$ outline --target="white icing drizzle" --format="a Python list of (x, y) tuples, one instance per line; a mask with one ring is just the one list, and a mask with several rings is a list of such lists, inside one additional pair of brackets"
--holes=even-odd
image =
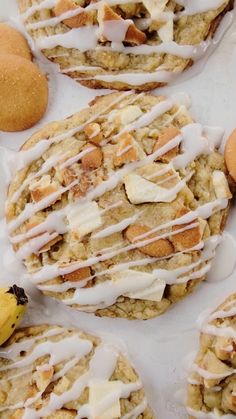
[[(34, 145), (34, 146), (27, 150), (21, 150), (18, 154), (18, 158), (14, 162), (16, 165), (16, 170), (20, 170), (27, 166), (33, 161), (41, 157), (42, 154), (53, 144), (61, 141), (82, 131), (86, 125), (92, 122), (101, 116), (128, 96), (132, 95), (133, 91), (128, 91), (121, 94), (108, 105), (104, 107), (101, 111), (95, 114), (84, 123), (71, 129), (53, 137), (49, 139), (42, 139)], [(137, 96), (132, 100), (135, 100), (139, 97)]]
[(73, 357), (75, 358), (72, 358), (66, 363), (60, 371), (53, 375), (52, 380), (53, 381), (59, 380), (57, 379), (64, 376), (65, 376), (68, 371), (75, 366), (78, 362), (78, 358), (77, 357)]
[[(174, 169), (173, 166), (172, 162), (169, 162), (171, 163), (165, 164), (167, 165), (163, 168), (156, 171), (149, 175), (148, 174), (146, 175), (145, 173), (145, 179), (150, 180), (154, 179), (155, 178), (163, 175)], [(168, 178), (169, 179), (170, 179), (169, 175)]]
[(136, 222), (141, 214), (143, 212), (140, 212), (134, 215), (135, 216), (128, 217), (120, 222), (110, 226), (92, 235), (92, 236), (94, 239), (99, 238), (103, 238), (120, 231), (122, 231), (126, 228), (131, 224)]
[[(11, 243), (15, 244), (38, 235), (45, 232), (45, 231), (50, 232), (55, 232), (55, 231), (59, 234), (63, 234), (68, 231), (68, 227), (64, 220), (66, 209), (68, 206), (60, 210), (54, 211), (53, 213), (49, 214), (45, 221), (27, 231), (26, 233), (19, 234), (10, 238)], [(100, 215), (112, 209), (122, 205), (122, 201), (118, 201), (100, 211)]]
[[(132, 279), (130, 276), (128, 282), (126, 276), (118, 281), (106, 281), (102, 283), (98, 284), (91, 288), (76, 289), (72, 298), (64, 299), (63, 302), (68, 305), (79, 304), (83, 306), (89, 305), (89, 311), (94, 311), (99, 308), (103, 308), (112, 305), (120, 295), (123, 295), (128, 293), (141, 291), (147, 288), (153, 284), (155, 280), (160, 279), (162, 270), (156, 269), (150, 273), (143, 276), (143, 272), (133, 271)], [(175, 253), (176, 256), (183, 253), (201, 249), (203, 247), (203, 243), (201, 243), (194, 247), (183, 252), (179, 252)], [(164, 270), (164, 275), (167, 276), (167, 271)], [(169, 271), (169, 276), (171, 276), (173, 271)], [(162, 259), (166, 259), (167, 257), (158, 258), (158, 260)], [(168, 257), (175, 256), (173, 254)], [(82, 309), (86, 311), (84, 307)]]
[(6, 348), (6, 349), (1, 347), (0, 350), (0, 357), (3, 358), (10, 360), (11, 359), (19, 356), (21, 351), (25, 351), (29, 350), (34, 343), (41, 339), (46, 338), (53, 336), (59, 335), (61, 332), (61, 328), (58, 327), (50, 329), (49, 330), (33, 337), (23, 341), (24, 342), (18, 342), (11, 345)]
[[(201, 326), (201, 329), (203, 333), (207, 333), (208, 334), (217, 336), (230, 337), (234, 339), (236, 339), (236, 331), (231, 327), (218, 327), (210, 323), (213, 321), (219, 318), (225, 318), (236, 315), (236, 307), (233, 307), (233, 308), (226, 311), (224, 310), (217, 311), (210, 316), (208, 317), (210, 318), (204, 319), (204, 320)], [(235, 301), (233, 301), (233, 302), (235, 306)]]
[(78, 161), (87, 154), (96, 149), (96, 147), (92, 146), (80, 152), (76, 155), (70, 158), (61, 164), (59, 165), (60, 169), (63, 169), (73, 164)]
[[(82, 131), (87, 124), (94, 121), (113, 106), (121, 101), (128, 96), (132, 94), (132, 91), (123, 93), (100, 112), (88, 119), (87, 122), (53, 137), (47, 140), (45, 139), (40, 140), (37, 144), (28, 150), (21, 150), (18, 154), (16, 169), (19, 170), (23, 168), (38, 158), (53, 144), (61, 141)], [(171, 105), (175, 104), (170, 100), (166, 100), (159, 103), (152, 108), (151, 111), (142, 116), (133, 123), (127, 126), (122, 132), (126, 132), (143, 127), (149, 124), (164, 113), (171, 109)], [(187, 151), (195, 150), (195, 155), (200, 152), (198, 143), (194, 144), (191, 140), (191, 135), (195, 135), (195, 137), (201, 136), (200, 131), (200, 124), (191, 124), (184, 128), (183, 131), (186, 138), (185, 143), (186, 148), (191, 141), (191, 146)], [(131, 102), (132, 103), (141, 96), (137, 95)], [(175, 139), (170, 143), (173, 147), (178, 144), (174, 144)], [(204, 136), (199, 139), (204, 143)], [(205, 138), (205, 144), (207, 147), (207, 141)], [(186, 160), (183, 164), (187, 165)], [(44, 163), (48, 164), (50, 167), (50, 163)], [(117, 136), (112, 137), (116, 138)]]
[(56, 232), (52, 233), (45, 232), (45, 233), (28, 241), (22, 246), (20, 248), (16, 253), (17, 258), (23, 260), (33, 253), (36, 253), (46, 244), (57, 237), (58, 235)]
[[(56, 341), (48, 340), (41, 342), (41, 339), (63, 333), (63, 328), (56, 328), (48, 331), (40, 335), (13, 344), (0, 353), (11, 362), (0, 368), (0, 371), (9, 371), (16, 368), (25, 368), (24, 372), (27, 371), (32, 372), (32, 369), (26, 368), (44, 355), (50, 358), (45, 364), (36, 367), (36, 371), (45, 371), (63, 362), (64, 364), (58, 372), (54, 373), (51, 382), (57, 380), (66, 375), (68, 371), (76, 365), (82, 358), (90, 353), (93, 348), (92, 342), (85, 338), (81, 338), (77, 332)], [(93, 383), (106, 383), (109, 385), (110, 378), (115, 370), (119, 353), (117, 349), (112, 345), (103, 341), (100, 345), (95, 348), (94, 353), (89, 363), (89, 369), (74, 381), (72, 385), (69, 389), (58, 395), (52, 392), (46, 404), (38, 410), (32, 407), (33, 403), (41, 398), (43, 392), (39, 390), (34, 397), (29, 398), (25, 401), (11, 405), (0, 407), (0, 412), (24, 408), (23, 419), (38, 419), (49, 415), (61, 408), (67, 403), (77, 400), (83, 392), (86, 387), (90, 388)], [(131, 393), (142, 388), (142, 384), (140, 380), (126, 384), (121, 381), (116, 381), (117, 385), (110, 393), (95, 405), (91, 404), (91, 400), (77, 409), (77, 418), (87, 417), (94, 419), (111, 407), (122, 398), (128, 398)], [(138, 405), (129, 413), (125, 417), (137, 418), (147, 408), (147, 402), (145, 396)], [(23, 351), (27, 351), (27, 353), (23, 358), (18, 355)]]
[(165, 183), (178, 178), (178, 174), (176, 173), (172, 175), (167, 177), (167, 178), (164, 179), (158, 182), (156, 182), (157, 185), (161, 185)]
[[(177, 145), (178, 145), (182, 137), (178, 136), (155, 152), (140, 161), (128, 164), (123, 168), (117, 171), (107, 180), (103, 182), (87, 194), (86, 200), (91, 200), (103, 194), (108, 190), (114, 189), (114, 188), (121, 180), (124, 175), (146, 164), (155, 160), (159, 156), (170, 150)], [(45, 208), (59, 196), (64, 193), (76, 184), (78, 181), (74, 181), (69, 186), (62, 188), (35, 204), (27, 204), (21, 214), (9, 223), (8, 222), (9, 232), (13, 231), (34, 214), (39, 211)], [(150, 112), (145, 115), (140, 117), (136, 122), (137, 126), (139, 128), (151, 123), (154, 119), (167, 111), (171, 106), (172, 102), (164, 101), (153, 107)], [(69, 132), (75, 130), (78, 132), (78, 128), (76, 128), (66, 133), (62, 134), (49, 140), (44, 141), (53, 143), (59, 139), (60, 142), (68, 136), (66, 135), (73, 135)], [(175, 196), (184, 185), (184, 180), (174, 187), (172, 191), (168, 190), (166, 195)], [(71, 158), (69, 162), (74, 162), (74, 158), (77, 161), (86, 150), (80, 153), (76, 156)], [(135, 125), (131, 124), (126, 128), (129, 130), (134, 129)], [(41, 140), (38, 144), (41, 144), (44, 140)], [(187, 154), (185, 158), (184, 163), (187, 156)]]
[(21, 194), (30, 183), (33, 180), (41, 176), (46, 173), (56, 165), (60, 160), (64, 158), (67, 153), (62, 153), (64, 154), (60, 154), (54, 155), (49, 158), (45, 161), (40, 169), (35, 173), (27, 177), (20, 187), (14, 193), (9, 201), (9, 202), (16, 203), (20, 197)]
[(104, 21), (101, 27), (98, 32), (98, 34), (103, 36), (109, 41), (111, 41), (115, 43), (121, 43), (126, 40), (125, 39), (126, 33), (129, 27), (129, 26), (133, 24), (132, 20), (128, 19), (124, 20), (116, 20)]
[[(87, 12), (93, 10), (98, 10), (104, 0), (100, 0), (94, 4), (93, 3), (83, 8), (79, 6), (74, 10), (67, 11), (60, 15), (60, 16), (44, 20), (34, 23), (27, 24), (26, 27), (29, 30), (37, 29), (50, 26), (54, 26), (66, 19), (72, 17), (79, 15), (85, 11)], [(22, 19), (25, 21), (37, 11), (39, 10), (51, 8), (56, 5), (56, 0), (44, 0), (38, 5), (33, 6), (28, 9), (25, 13), (21, 15)], [(127, 3), (127, 0), (106, 0), (106, 3), (110, 5), (125, 4)], [(140, 0), (133, 0), (133, 3), (139, 3)]]
[(132, 46), (128, 47), (124, 46), (122, 42), (112, 42), (110, 46), (105, 46), (99, 45), (95, 48), (99, 51), (113, 51), (120, 52), (126, 54), (142, 55), (157, 54), (169, 54), (173, 55), (187, 59), (191, 58), (193, 59), (197, 59), (201, 58), (210, 44), (210, 40), (201, 42), (198, 46), (188, 45), (178, 45), (175, 41), (165, 42), (159, 45), (151, 45), (145, 44), (136, 46)]
[[(88, 71), (99, 70), (100, 68), (101, 67), (93, 66), (80, 65), (78, 66), (74, 66), (66, 68), (60, 71), (64, 74), (65, 74), (78, 71)], [(57, 54), (55, 57), (59, 57)], [(52, 56), (48, 57), (50, 58), (54, 57)]]
[(114, 273), (131, 268), (132, 267), (140, 266), (144, 266), (153, 263), (158, 260), (157, 258), (153, 258), (149, 257), (150, 258), (143, 258), (138, 260), (122, 263), (117, 264), (113, 267), (94, 274), (82, 281), (76, 282), (66, 281), (66, 282), (62, 284), (44, 285), (39, 285), (38, 288), (42, 290), (55, 291), (62, 292), (72, 288), (80, 288), (84, 287), (89, 280), (100, 276)]
[(66, 359), (70, 358), (76, 351), (76, 348), (80, 347), (80, 357), (82, 357), (90, 352), (92, 348), (92, 344), (88, 341), (81, 339), (78, 335), (73, 335), (73, 336), (65, 338), (61, 341), (47, 341), (42, 343), (38, 343), (32, 351), (25, 357), (6, 366), (0, 368), (0, 371), (8, 370), (9, 369), (22, 368), (32, 363), (39, 358), (46, 355), (50, 355), (49, 365), (54, 365), (61, 362)]
[(39, 3), (35, 4), (30, 7), (22, 14), (21, 13), (21, 18), (24, 22), (25, 21), (36, 12), (40, 11), (41, 10), (51, 8), (55, 6), (57, 1), (58, 0), (43, 0)]
[(196, 364), (193, 364), (192, 368), (192, 372), (193, 371), (197, 372), (200, 376), (204, 378), (204, 379), (211, 380), (223, 379), (235, 373), (236, 371), (236, 369), (232, 369), (227, 372), (223, 373), (214, 373), (200, 367)]
[(32, 373), (32, 368), (28, 368), (30, 369), (25, 369), (16, 374), (8, 375), (7, 378), (1, 378), (1, 382), (3, 381), (12, 380), (23, 376), (28, 374)]
[[(112, 83), (113, 82), (120, 82), (139, 86), (146, 83), (158, 82), (161, 83), (167, 83), (171, 81), (178, 73), (178, 72), (173, 73), (172, 71), (162, 70), (158, 70), (153, 72), (145, 72), (141, 73), (135, 72), (126, 73), (110, 74), (95, 75), (92, 77), (96, 80)], [(76, 80), (90, 80), (91, 78), (81, 77)]]
[[(83, 12), (83, 8), (79, 7), (78, 8), (74, 10), (70, 10), (65, 12), (58, 17), (55, 17), (44, 20), (37, 22), (26, 24), (26, 28), (28, 31), (56, 25), (63, 21), (62, 20), (70, 18), (78, 15), (82, 13)], [(92, 6), (94, 6), (95, 5), (90, 5), (90, 10), (93, 9), (97, 8)]]
[(179, 225), (193, 222), (196, 218), (200, 217), (204, 219), (206, 219), (210, 217), (215, 212), (221, 210), (219, 209), (224, 209), (227, 207), (228, 201), (227, 199), (218, 199), (216, 200), (208, 203), (198, 207), (195, 211), (190, 211), (184, 215), (154, 228), (149, 231), (138, 236), (136, 236), (135, 241), (137, 240), (138, 241), (149, 236), (149, 235), (166, 228), (172, 227), (176, 225)]
[[(190, 45), (180, 45), (173, 41), (163, 43), (159, 45), (153, 45), (143, 44), (143, 45), (127, 47), (123, 45), (122, 41), (124, 41), (124, 28), (127, 32), (127, 26), (129, 26), (132, 21), (127, 20), (125, 21), (108, 21), (112, 27), (113, 41), (110, 34), (111, 46), (107, 46), (97, 45), (97, 38), (99, 31), (97, 25), (77, 28), (74, 28), (65, 33), (48, 36), (39, 37), (36, 41), (37, 46), (41, 49), (48, 49), (60, 46), (66, 48), (70, 48), (79, 49), (84, 52), (95, 48), (99, 51), (114, 51), (127, 54), (141, 55), (158, 54), (170, 54), (187, 59), (198, 59), (202, 57), (210, 44), (210, 40), (201, 42), (198, 46)], [(74, 66), (62, 70), (63, 73), (67, 73), (77, 71), (86, 70), (86, 66)], [(94, 69), (100, 69), (100, 67), (87, 66), (87, 70)], [(116, 32), (117, 34), (115, 38), (114, 34), (114, 25), (117, 27)], [(108, 23), (106, 23), (106, 28), (108, 27)], [(31, 25), (38, 25), (35, 23)]]
[(116, 153), (116, 156), (119, 157), (126, 153), (128, 151), (133, 148), (133, 145), (131, 144), (127, 146), (122, 150)]
[(42, 50), (47, 49), (51, 49), (60, 46), (66, 48), (76, 48), (83, 52), (85, 52), (96, 47), (97, 43), (97, 37), (98, 25), (92, 26), (84, 26), (80, 28), (74, 28), (67, 32), (63, 34), (59, 34), (37, 38), (36, 43), (37, 47)]
[(172, 101), (168, 99), (160, 102), (153, 106), (150, 111), (146, 113), (137, 119), (137, 120), (123, 128), (117, 135), (112, 138), (116, 138), (119, 136), (124, 132), (129, 132), (133, 130), (137, 130), (141, 128), (149, 125), (156, 119), (162, 115), (170, 110), (174, 105), (173, 101)]

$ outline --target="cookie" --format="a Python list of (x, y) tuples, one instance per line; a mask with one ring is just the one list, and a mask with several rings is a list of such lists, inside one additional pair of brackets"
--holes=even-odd
[(132, 92), (114, 93), (95, 99), (88, 108), (63, 121), (51, 123), (30, 138), (20, 151), (17, 166), (22, 169), (16, 173), (10, 185), (6, 209), (9, 235), (18, 258), (22, 259), (28, 270), (30, 278), (44, 294), (54, 297), (79, 310), (95, 312), (97, 316), (125, 317), (129, 319), (147, 319), (161, 314), (171, 305), (191, 292), (194, 287), (206, 277), (226, 220), (231, 193), (228, 186), (224, 158), (217, 150), (221, 132), (194, 123), (185, 106), (178, 104), (174, 98), (158, 97), (146, 94), (136, 94)]
[(217, 309), (201, 320), (201, 332), (199, 349), (196, 357), (191, 369), (191, 373), (189, 377), (187, 407), (190, 419), (197, 418), (207, 419), (214, 418), (230, 419), (236, 417), (236, 409), (235, 394), (236, 388), (235, 371), (236, 349), (235, 341), (236, 309), (236, 294), (233, 294), (224, 301)]
[(14, 28), (6, 24), (2, 23), (0, 23), (0, 54), (9, 54), (18, 55), (26, 59), (31, 60), (31, 51), (27, 42), (23, 35), (18, 31)]
[(62, 418), (71, 419), (77, 417), (98, 417), (106, 419), (125, 417), (153, 419), (154, 415), (148, 406), (141, 380), (126, 356), (114, 345), (99, 338), (75, 329), (67, 329), (57, 326), (40, 325), (21, 329), (14, 334), (0, 352), (0, 394), (1, 398), (0, 411), (0, 417), (4, 419), (38, 418), (58, 419)]
[(38, 122), (44, 114), (46, 110), (48, 102), (48, 87), (45, 75), (39, 70), (37, 66), (27, 59), (14, 55), (4, 54), (0, 54), (0, 130), (5, 131), (21, 131), (29, 128)]
[(171, 1), (144, 0), (127, 3), (118, 0), (114, 2), (109, 0), (92, 2), (74, 0), (34, 1), (17, 0), (26, 29), (34, 39), (36, 44), (49, 59), (59, 65), (62, 73), (67, 75), (84, 85), (91, 88), (110, 88), (120, 90), (126, 90), (132, 88), (139, 90), (148, 90), (165, 85), (170, 82), (203, 55), (210, 44), (215, 31), (227, 11), (233, 8), (233, 0), (215, 0), (207, 2)]

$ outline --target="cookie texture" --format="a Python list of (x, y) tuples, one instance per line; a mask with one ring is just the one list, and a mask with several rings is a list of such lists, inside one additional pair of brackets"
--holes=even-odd
[(46, 110), (48, 102), (48, 87), (45, 75), (41, 73), (37, 66), (27, 59), (20, 56), (8, 54), (0, 54), (0, 89), (1, 93), (0, 98), (0, 130), (12, 132), (13, 131), (21, 131), (29, 128), (38, 122), (42, 117)]
[(18, 55), (26, 59), (31, 60), (31, 52), (28, 44), (26, 40), (21, 33), (14, 28), (10, 26), (3, 23), (0, 23), (0, 54), (9, 54)]
[(236, 390), (235, 369), (236, 351), (235, 340), (236, 318), (236, 294), (232, 294), (213, 312), (201, 320), (201, 332), (199, 349), (193, 365), (192, 364), (191, 373), (189, 377), (187, 406), (187, 410), (191, 419), (198, 418), (208, 419), (217, 417), (225, 419), (236, 417), (235, 388)]
[(18, 5), (26, 28), (46, 57), (59, 65), (62, 72), (78, 81), (82, 84), (91, 88), (113, 88), (119, 90), (126, 90), (132, 88), (139, 90), (147, 90), (162, 86), (167, 83), (194, 63), (204, 53), (225, 13), (233, 8), (233, 0), (215, 0), (211, 2), (190, 2), (186, 0), (177, 1), (169, 0), (145, 0), (128, 3), (110, 0), (93, 2), (81, 0), (63, 0), (47, 1), (18, 0)]
[(127, 357), (115, 346), (110, 342), (75, 329), (68, 329), (57, 326), (42, 325), (23, 328), (16, 332), (0, 350), (0, 415), (1, 419), (42, 418), (54, 419), (82, 417), (99, 417), (109, 419), (127, 417), (153, 419), (154, 415), (148, 406), (142, 384), (139, 377)]
[(22, 259), (28, 270), (30, 279), (45, 294), (54, 297), (79, 310), (94, 312), (99, 316), (124, 317), (130, 319), (148, 319), (163, 313), (171, 305), (190, 293), (197, 284), (205, 279), (226, 221), (231, 193), (229, 189), (223, 156), (217, 151), (222, 133), (194, 122), (184, 104), (178, 104), (175, 98), (127, 92), (111, 94), (96, 98), (89, 107), (63, 121), (51, 123), (35, 134), (25, 143), (16, 160), (17, 171), (10, 185), (6, 207), (6, 214), (10, 238), (18, 258)]

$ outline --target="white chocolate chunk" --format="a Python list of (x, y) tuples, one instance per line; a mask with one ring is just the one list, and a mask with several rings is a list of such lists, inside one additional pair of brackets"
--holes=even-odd
[(112, 110), (108, 116), (108, 120), (111, 121), (116, 121), (122, 125), (123, 126), (125, 126), (139, 118), (143, 113), (139, 106), (135, 105), (129, 105), (122, 109), (116, 109)]
[(138, 118), (142, 115), (142, 112), (140, 108), (136, 105), (130, 105), (119, 111), (120, 119), (121, 124), (124, 125), (128, 124), (132, 122)]
[(91, 380), (89, 386), (89, 403), (93, 406), (95, 410), (97, 405), (103, 402), (103, 400), (113, 393), (118, 395), (117, 399), (113, 405), (97, 416), (97, 419), (114, 419), (120, 417), (121, 413), (119, 397), (120, 389), (120, 382), (116, 381)]
[(221, 171), (219, 170), (215, 170), (212, 175), (212, 179), (213, 185), (216, 195), (216, 196), (218, 199), (225, 198), (231, 198), (232, 195), (231, 194), (228, 184), (225, 174)]
[(173, 198), (168, 192), (168, 189), (163, 188), (153, 183), (134, 173), (130, 173), (124, 177), (124, 181), (126, 192), (131, 203), (136, 204), (151, 202), (171, 202)]
[(102, 223), (102, 219), (100, 214), (100, 210), (98, 204), (94, 201), (85, 203), (78, 208), (80, 209), (74, 208), (70, 208), (67, 214), (67, 217), (69, 224), (71, 230), (75, 230), (79, 236), (83, 236), (95, 230), (100, 227), (101, 227)]
[(153, 284), (148, 287), (142, 291), (124, 294), (125, 296), (136, 299), (140, 299), (154, 301), (158, 302), (161, 301), (163, 296), (166, 285), (166, 282), (162, 279), (158, 279), (154, 280)]
[(153, 17), (154, 17), (153, 13), (155, 12), (155, 16), (157, 17), (157, 14), (164, 11), (165, 7), (168, 2), (168, 0), (143, 0), (143, 3), (146, 8), (149, 12), (152, 18)]
[(157, 275), (155, 273), (151, 273), (133, 270), (134, 269), (127, 269), (112, 274), (112, 278), (113, 282), (120, 282), (125, 281), (128, 283), (135, 281), (140, 290), (136, 291), (133, 291), (125, 293), (123, 295), (131, 298), (140, 299), (144, 299), (152, 301), (161, 301), (165, 288), (166, 284), (164, 280), (156, 278)]
[(162, 42), (169, 42), (173, 41), (173, 20), (169, 20), (158, 30), (158, 34)]
[[(211, 377), (211, 374), (213, 374), (225, 376), (230, 375), (231, 372), (233, 372), (232, 368), (231, 368), (226, 364), (218, 359), (214, 353), (210, 350), (208, 350), (203, 359), (203, 369), (206, 370), (206, 375), (204, 378), (204, 385), (205, 385), (207, 389), (215, 385), (219, 382), (220, 382), (221, 378), (215, 378), (215, 379)], [(208, 376), (208, 372), (209, 374), (209, 379)]]
[(29, 188), (30, 191), (34, 191), (35, 189), (39, 189), (44, 188), (50, 185), (51, 181), (51, 179), (50, 175), (43, 175), (39, 180), (35, 179), (30, 183)]

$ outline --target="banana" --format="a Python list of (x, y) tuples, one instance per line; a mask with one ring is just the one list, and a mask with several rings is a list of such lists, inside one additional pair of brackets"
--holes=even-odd
[(23, 289), (14, 285), (7, 288), (0, 288), (0, 346), (10, 337), (21, 320), (21, 319), (24, 314), (28, 300)]

